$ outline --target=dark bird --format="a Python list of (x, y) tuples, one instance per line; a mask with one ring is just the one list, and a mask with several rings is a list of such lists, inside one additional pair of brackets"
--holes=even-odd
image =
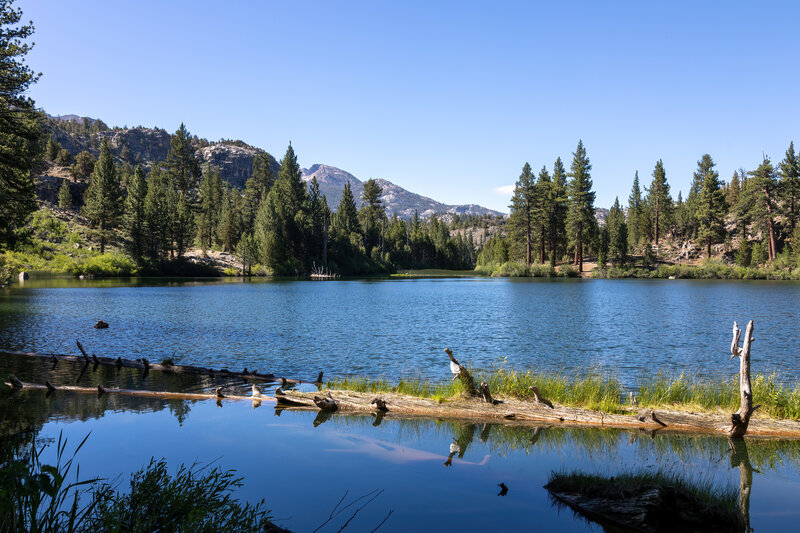
[(99, 384), (97, 388), (98, 392), (98, 396), (100, 396), (106, 392), (106, 390), (100, 385)]
[(220, 399), (225, 397), (222, 393), (222, 387), (216, 387), (215, 391), (216, 395), (217, 398)]
[(497, 485), (501, 488), (500, 493), (499, 491), (498, 496), (506, 496), (508, 492), (508, 487), (502, 482)]
[(334, 411), (338, 409), (338, 402), (331, 397), (329, 392), (329, 397), (322, 397), (314, 396), (313, 402), (322, 410), (329, 411)]
[(317, 379), (315, 383), (322, 383), (323, 381), (323, 373), (321, 370), (318, 375)]
[(386, 402), (381, 398), (374, 398), (370, 403), (371, 405), (375, 405), (377, 410), (382, 411), (388, 411), (388, 409), (386, 405)]
[(287, 383), (287, 381), (285, 377), (281, 377), (280, 380), (281, 385), (282, 387), (286, 387)]
[(109, 324), (106, 322), (102, 320), (98, 320), (96, 324), (95, 323), (94, 328), (100, 329), (104, 329), (109, 327)]
[(277, 387), (274, 392), (275, 395), (278, 396), (284, 396), (285, 394), (283, 390), (279, 387)]
[(450, 361), (450, 371), (454, 374), (453, 379), (454, 380), (459, 376), (461, 367), (460, 363), (455, 359), (450, 348), (446, 348), (444, 351), (446, 352)]
[(57, 389), (48, 381), (46, 381), (45, 384), (47, 387), (49, 392), (53, 392)]
[(13, 389), (19, 389), (23, 388), (23, 384), (15, 375), (11, 375), (10, 377), (10, 381)]
[(242, 374), (243, 372), (243, 374), (247, 374), (249, 373), (247, 367), (244, 367)]

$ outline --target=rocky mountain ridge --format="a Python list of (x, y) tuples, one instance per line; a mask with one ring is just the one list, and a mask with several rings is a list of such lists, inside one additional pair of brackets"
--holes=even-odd
[[(54, 117), (48, 115), (48, 129), (54, 140), (73, 155), (85, 150), (97, 157), (102, 139), (106, 138), (113, 156), (120, 163), (141, 164), (147, 168), (154, 162), (166, 160), (170, 147), (170, 133), (161, 128), (148, 128), (140, 126), (129, 128), (109, 128), (101, 120), (69, 115)], [(212, 142), (194, 137), (193, 142), (197, 149), (196, 153), (202, 164), (218, 168), (222, 179), (239, 188), (243, 188), (251, 173), (253, 161), (256, 155), (265, 151), (239, 140), (224, 140)], [(445, 215), (500, 215), (504, 214), (475, 204), (461, 205), (448, 205), (409, 191), (385, 179), (376, 179), (383, 190), (382, 196), (389, 216), (394, 213), (403, 218), (413, 218), (415, 211), (425, 219), (435, 213)], [(334, 211), (338, 208), (346, 182), (350, 182), (356, 203), (360, 207), (363, 190), (363, 182), (346, 171), (324, 164), (316, 164), (302, 171), (303, 180), (308, 184), (315, 175), (330, 208)], [(276, 176), (280, 168), (279, 164), (271, 154), (267, 153), (273, 171)]]
[[(386, 208), (386, 212), (390, 216), (395, 213), (401, 218), (409, 219), (414, 217), (415, 211), (423, 218), (427, 218), (434, 214), (441, 215), (485, 215), (502, 216), (503, 213), (474, 204), (458, 205), (448, 205), (409, 191), (385, 179), (377, 178), (376, 181), (382, 190), (381, 198)], [(363, 189), (363, 182), (348, 172), (332, 166), (321, 164), (316, 164), (306, 169), (302, 169), (302, 178), (308, 185), (315, 176), (321, 193), (325, 195), (329, 206), (333, 210), (337, 209), (342, 197), (345, 184), (349, 181), (357, 206), (360, 206)]]

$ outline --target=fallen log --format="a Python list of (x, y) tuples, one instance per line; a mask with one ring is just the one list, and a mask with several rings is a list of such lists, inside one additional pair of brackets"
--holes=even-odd
[(198, 366), (186, 365), (176, 365), (169, 363), (153, 363), (144, 358), (135, 360), (125, 359), (118, 357), (101, 357), (94, 354), (89, 355), (79, 341), (75, 341), (82, 355), (78, 356), (63, 354), (0, 350), (0, 356), (9, 355), (49, 359), (56, 364), (60, 361), (65, 361), (82, 364), (92, 362), (95, 368), (99, 365), (114, 366), (118, 368), (132, 368), (147, 371), (156, 371), (183, 374), (203, 375), (215, 377), (241, 378), (239, 379), (266, 382), (280, 382), (288, 384), (296, 384), (307, 383), (314, 384), (321, 383), (322, 371), (314, 381), (307, 381), (299, 379), (279, 377), (271, 373), (259, 373), (255, 370), (250, 371), (245, 368), (243, 372), (237, 372), (226, 369), (212, 369)]
[(218, 390), (213, 393), (197, 393), (175, 392), (128, 389), (97, 387), (90, 387), (63, 385), (57, 386), (47, 381), (43, 384), (24, 382), (20, 381), (13, 375), (10, 381), (4, 382), (6, 386), (19, 390), (45, 390), (50, 394), (60, 391), (83, 393), (89, 393), (97, 395), (108, 394), (116, 394), (130, 396), (185, 400), (233, 400), (240, 401), (244, 400), (260, 402), (265, 401), (275, 401), (270, 396), (246, 396), (222, 394)]
[[(648, 409), (644, 414), (630, 408), (626, 414), (613, 414), (600, 411), (565, 406), (552, 402), (552, 407), (547, 403), (503, 397), (502, 403), (489, 404), (480, 399), (457, 398), (440, 402), (434, 399), (414, 397), (393, 393), (383, 393), (381, 399), (391, 406), (390, 410), (384, 413), (385, 418), (429, 418), (466, 420), (474, 422), (510, 423), (534, 426), (543, 424), (569, 426), (594, 426), (629, 429), (633, 428), (662, 433), (725, 434), (725, 422), (729, 417), (722, 409), (715, 413), (699, 413)], [(800, 438), (800, 421), (790, 420), (751, 419), (748, 435), (767, 437)], [(336, 401), (338, 413), (371, 413), (375, 412), (374, 394), (332, 389), (329, 397)], [(313, 398), (319, 393), (288, 390), (274, 396), (278, 406), (290, 409), (320, 410)]]

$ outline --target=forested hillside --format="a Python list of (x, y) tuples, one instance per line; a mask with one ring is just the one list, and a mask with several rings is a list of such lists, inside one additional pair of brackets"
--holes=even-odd
[[(779, 162), (775, 163), (767, 156), (751, 170), (737, 169), (728, 181), (721, 179), (710, 154), (700, 155), (687, 197), (680, 192), (673, 198), (663, 161), (656, 161), (650, 179), (640, 182), (638, 171), (634, 175), (626, 206), (617, 199), (602, 223), (597, 221), (590, 162), (583, 143), (579, 141), (568, 170), (559, 156), (549, 171), (546, 165), (537, 174), (526, 162), (515, 186), (510, 216), (503, 232), (485, 244), (476, 261), (484, 271), (530, 273), (533, 264), (569, 262), (582, 271), (585, 257), (590, 254), (598, 267), (595, 276), (765, 277), (776, 278), (800, 278), (800, 163), (792, 141)], [(667, 268), (675, 264), (700, 265), (699, 269)]]

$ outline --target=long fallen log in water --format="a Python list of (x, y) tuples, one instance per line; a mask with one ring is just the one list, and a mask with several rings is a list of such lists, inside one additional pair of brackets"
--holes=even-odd
[(272, 397), (263, 395), (257, 396), (228, 395), (219, 389), (214, 393), (192, 393), (111, 388), (101, 387), (90, 387), (63, 385), (54, 385), (47, 381), (43, 384), (23, 382), (12, 376), (12, 380), (4, 382), (6, 386), (16, 390), (46, 390), (49, 394), (59, 391), (94, 394), (98, 395), (109, 394), (179, 400), (243, 400), (259, 402), (265, 401), (270, 402), (276, 401)]
[[(635, 428), (649, 431), (706, 434), (726, 434), (730, 424), (730, 415), (721, 410), (717, 413), (682, 412), (667, 410), (631, 410), (629, 414), (612, 414), (594, 410), (563, 406), (553, 402), (552, 408), (545, 403), (500, 397), (498, 403), (488, 403), (478, 399), (457, 399), (445, 401), (407, 396), (393, 393), (364, 393), (341, 390), (325, 391), (325, 396), (335, 400), (337, 412), (354, 413), (374, 413), (378, 411), (374, 402), (376, 398), (385, 402), (385, 410), (381, 410), (381, 415), (387, 419), (394, 417), (417, 417), (537, 425), (546, 424), (570, 426), (599, 426), (613, 428)], [(800, 422), (793, 420), (776, 420), (764, 418), (751, 418), (747, 435), (766, 437), (800, 438)], [(320, 399), (321, 393), (301, 392), (290, 390), (275, 394), (278, 407), (293, 409), (320, 410), (314, 398)]]
[(84, 364), (89, 363), (96, 366), (102, 365), (120, 368), (132, 368), (144, 370), (145, 372), (156, 371), (182, 374), (203, 375), (215, 377), (240, 378), (246, 380), (265, 382), (279, 382), (283, 385), (289, 384), (312, 383), (321, 383), (323, 372), (319, 373), (316, 381), (306, 381), (299, 379), (280, 377), (270, 373), (260, 373), (256, 370), (249, 370), (245, 368), (240, 372), (230, 370), (226, 368), (218, 369), (212, 369), (198, 366), (186, 365), (179, 365), (151, 362), (145, 358), (135, 360), (109, 357), (103, 357), (92, 354), (87, 354), (80, 342), (75, 341), (82, 355), (78, 355), (0, 350), (0, 355), (20, 356), (51, 360), (56, 364), (61, 361)]

